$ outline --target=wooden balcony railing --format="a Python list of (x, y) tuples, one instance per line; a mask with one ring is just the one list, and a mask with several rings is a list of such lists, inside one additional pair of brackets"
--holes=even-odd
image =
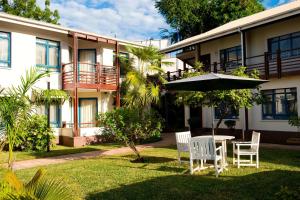
[[(247, 72), (250, 72), (255, 69), (259, 71), (260, 77), (264, 79), (268, 79), (271, 77), (275, 77), (280, 78), (284, 76), (296, 74), (300, 74), (300, 48), (298, 49), (294, 49), (283, 51), (278, 50), (278, 51), (274, 53), (267, 52), (263, 53), (265, 54), (247, 57), (245, 61), (246, 62)], [(222, 73), (231, 74), (232, 71), (241, 65), (241, 60), (235, 60), (228, 63), (219, 63), (215, 62), (211, 64), (210, 71), (217, 73)], [(192, 69), (180, 70), (169, 72), (166, 73), (166, 77), (168, 81), (176, 80), (181, 78), (183, 73), (186, 71), (194, 70), (193, 67)]]
[(99, 89), (116, 90), (118, 81), (117, 78), (117, 72), (116, 67), (112, 66), (107, 66), (98, 64), (85, 63), (79, 62), (78, 65), (78, 70), (76, 80), (74, 81), (75, 78), (74, 73), (74, 67), (73, 63), (64, 64), (62, 68), (62, 80), (63, 88), (66, 89), (72, 89), (76, 82), (77, 88)]

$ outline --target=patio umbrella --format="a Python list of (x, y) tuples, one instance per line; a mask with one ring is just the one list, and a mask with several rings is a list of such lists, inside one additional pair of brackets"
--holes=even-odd
[[(167, 90), (180, 91), (200, 91), (204, 92), (218, 90), (244, 89), (249, 89), (254, 88), (259, 85), (263, 83), (268, 82), (267, 80), (256, 79), (229, 75), (214, 73), (210, 73), (204, 75), (196, 76), (178, 80), (166, 83), (165, 85)], [(214, 136), (214, 122), (213, 107), (211, 107), (212, 113), (212, 133)]]

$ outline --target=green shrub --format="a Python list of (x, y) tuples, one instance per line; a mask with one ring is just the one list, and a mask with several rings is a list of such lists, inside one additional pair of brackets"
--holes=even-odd
[(275, 198), (273, 199), (282, 200), (291, 200), (300, 199), (300, 187), (297, 189), (291, 189), (286, 186), (281, 186), (280, 191), (275, 194)]
[(136, 144), (153, 137), (159, 138), (161, 134), (163, 121), (159, 114), (155, 111), (150, 109), (141, 111), (138, 109), (123, 108), (119, 108), (112, 111), (101, 114), (98, 115), (99, 125), (104, 127), (103, 136), (111, 138), (116, 141), (121, 142), (128, 146), (135, 152), (140, 160), (140, 155), (138, 151), (135, 146)]
[(26, 130), (24, 134), (22, 136), (20, 147), (23, 150), (30, 151), (45, 151), (47, 150), (48, 142), (49, 140), (50, 142), (55, 138), (54, 136), (52, 128), (48, 128), (47, 121), (47, 117), (43, 115), (33, 115), (30, 119), (26, 124)]
[(234, 120), (225, 120), (224, 123), (229, 129), (234, 129), (236, 125), (236, 121)]

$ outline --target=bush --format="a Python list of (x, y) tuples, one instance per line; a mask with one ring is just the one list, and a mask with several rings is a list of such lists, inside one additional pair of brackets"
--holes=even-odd
[(47, 119), (47, 117), (43, 115), (33, 115), (30, 119), (26, 124), (26, 130), (24, 134), (22, 135), (20, 147), (23, 150), (30, 151), (45, 151), (47, 150), (48, 142), (49, 140), (50, 142), (55, 138), (51, 128), (48, 128)]
[(296, 189), (291, 189), (286, 186), (281, 186), (280, 191), (275, 194), (275, 198), (273, 199), (284, 200), (289, 200), (300, 199), (300, 187)]
[(140, 155), (138, 151), (135, 146), (136, 144), (141, 142), (142, 140), (146, 140), (153, 137), (160, 137), (161, 132), (163, 127), (162, 128), (163, 121), (159, 114), (155, 111), (150, 109), (148, 110), (141, 111), (138, 109), (123, 108), (119, 108), (107, 113), (99, 114), (98, 118), (99, 122), (99, 125), (104, 127), (103, 137), (107, 137), (112, 138), (116, 141), (121, 142), (130, 147), (136, 154), (139, 160), (141, 159)]
[(234, 129), (236, 125), (236, 121), (234, 120), (225, 120), (224, 123), (229, 129)]

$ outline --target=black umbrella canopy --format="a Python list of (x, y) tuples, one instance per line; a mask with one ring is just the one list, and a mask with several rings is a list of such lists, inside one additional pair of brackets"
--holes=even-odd
[(267, 80), (256, 79), (236, 76), (222, 74), (214, 73), (208, 73), (210, 74), (201, 75), (174, 81), (165, 84), (165, 85), (168, 90), (172, 90), (195, 91), (204, 91), (202, 92), (208, 91), (219, 90), (242, 89), (247, 89), (254, 88), (259, 85), (263, 83), (268, 82)]

